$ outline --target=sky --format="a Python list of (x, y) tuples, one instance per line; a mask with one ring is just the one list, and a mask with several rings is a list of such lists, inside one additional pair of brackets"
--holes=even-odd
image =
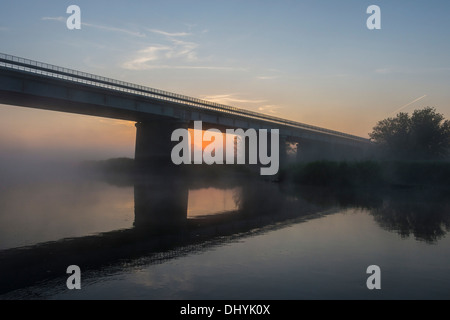
[[(450, 1), (321, 0), (242, 0), (86, 1), (45, 1), (1, 0), (0, 5), (0, 52), (217, 102), (322, 127), (366, 137), (379, 120), (393, 116), (400, 111), (411, 112), (415, 109), (430, 106), (450, 119)], [(0, 154), (64, 155), (68, 157), (97, 158), (134, 155), (135, 123), (109, 119), (0, 105)], [(69, 5), (78, 5), (81, 10), (81, 30), (69, 30), (66, 25), (69, 15), (66, 10)], [(370, 15), (366, 11), (370, 5), (378, 5), (381, 11), (381, 30), (368, 30), (366, 23)]]

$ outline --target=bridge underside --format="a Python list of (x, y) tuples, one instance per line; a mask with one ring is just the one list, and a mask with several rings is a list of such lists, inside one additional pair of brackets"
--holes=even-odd
[[(192, 121), (182, 121), (174, 119), (160, 119), (156, 120), (149, 120), (136, 123), (136, 147), (135, 158), (139, 166), (148, 168), (153, 167), (159, 168), (176, 167), (172, 164), (171, 155), (171, 151), (178, 141), (171, 141), (171, 136), (173, 131), (179, 128), (192, 129), (194, 126)], [(297, 162), (306, 162), (322, 160), (327, 160), (340, 161), (347, 160), (349, 161), (361, 159), (367, 155), (361, 147), (348, 145), (338, 145), (332, 143), (307, 139), (295, 138), (280, 135), (279, 140), (279, 162), (281, 168), (290, 163)], [(249, 164), (249, 139), (245, 139), (245, 163)], [(269, 156), (272, 152), (269, 138), (267, 148)], [(223, 161), (225, 163), (227, 148), (223, 143), (224, 154)], [(259, 153), (259, 138), (257, 135), (256, 149)], [(203, 127), (203, 129), (209, 129), (214, 127), (214, 125)], [(236, 157), (236, 146), (233, 150), (233, 157)], [(228, 128), (221, 128), (216, 128), (223, 132)], [(257, 167), (261, 167), (258, 162)]]
[[(31, 74), (25, 72), (0, 69), (0, 103), (18, 106), (73, 113), (133, 121), (137, 122), (135, 159), (143, 167), (150, 167), (171, 166), (171, 151), (176, 142), (171, 142), (171, 133), (178, 128), (192, 128), (194, 121), (200, 120), (203, 124), (203, 129), (216, 128), (223, 132), (227, 129), (236, 128), (249, 129), (279, 129), (280, 137), (280, 165), (282, 166), (294, 158), (297, 161), (357, 159), (366, 156), (365, 150), (368, 146), (351, 140), (319, 132), (315, 132), (304, 129), (280, 125), (252, 118), (215, 110), (198, 108), (178, 103), (145, 97), (127, 92), (120, 92), (101, 87), (95, 87), (85, 84)], [(287, 156), (291, 145), (297, 145), (297, 157)]]

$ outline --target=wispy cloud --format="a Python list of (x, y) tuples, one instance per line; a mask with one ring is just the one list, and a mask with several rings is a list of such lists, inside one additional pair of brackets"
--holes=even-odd
[(321, 77), (328, 79), (333, 79), (346, 78), (351, 76), (351, 74), (345, 73), (336, 73), (332, 74), (326, 74)]
[(149, 31), (153, 33), (154, 33), (162, 35), (169, 37), (183, 37), (191, 35), (191, 33), (183, 32), (179, 32), (175, 33), (167, 32), (162, 30), (154, 29), (146, 29)]
[(281, 109), (281, 106), (275, 105), (266, 105), (258, 107), (258, 111), (263, 112), (261, 113), (277, 114), (279, 109)]
[(374, 73), (379, 74), (389, 74), (412, 75), (424, 74), (437, 73), (446, 72), (450, 71), (450, 67), (446, 66), (441, 67), (437, 66), (439, 67), (420, 67), (414, 68), (404, 67), (386, 68), (382, 68), (374, 70)]
[(393, 115), (398, 113), (403, 110), (407, 107), (421, 100), (426, 97), (428, 96), (426, 95), (424, 95), (420, 97), (402, 106), (398, 109), (392, 112), (390, 115)]
[[(127, 29), (108, 26), (82, 22), (81, 25), (85, 27), (98, 29), (101, 30), (112, 32), (117, 32), (136, 37), (143, 37), (147, 36), (144, 33)], [(41, 20), (48, 21), (50, 21), (65, 22), (67, 18), (60, 16), (56, 17), (42, 17)]]
[(392, 69), (388, 68), (378, 68), (380, 69), (376, 69), (375, 72), (375, 73), (380, 74), (388, 74), (392, 73)]
[[(189, 67), (189, 64), (198, 60), (197, 52), (198, 44), (192, 41), (189, 41), (184, 38), (191, 36), (193, 34), (186, 32), (169, 32), (158, 29), (145, 29), (149, 32), (163, 36), (161, 43), (150, 45), (134, 53), (133, 56), (123, 63), (121, 67), (132, 70), (165, 69), (172, 68), (180, 69)], [(193, 66), (190, 68), (203, 68)]]
[[(191, 50), (195, 50), (195, 46), (191, 46), (187, 45), (183, 46), (174, 46), (160, 45), (159, 44), (150, 46), (138, 51), (133, 58), (123, 63), (122, 67), (126, 69), (133, 70), (162, 69), (170, 68), (176, 67), (164, 64), (160, 64), (161, 61), (180, 60), (184, 58), (189, 61), (191, 60), (195, 60), (196, 54)], [(159, 62), (156, 65), (155, 62)]]
[(198, 45), (198, 44), (193, 42), (183, 41), (175, 39), (171, 39), (172, 46), (172, 50), (168, 51), (167, 58), (184, 58), (188, 60), (189, 61), (193, 61), (197, 60), (197, 54), (195, 50), (197, 49)]
[(148, 62), (154, 61), (159, 59), (159, 54), (167, 49), (165, 47), (161, 47), (153, 46), (140, 51), (138, 56), (131, 60), (127, 61), (123, 63), (122, 67), (129, 70), (138, 70), (142, 69), (146, 66)]
[(123, 64), (122, 67), (126, 69), (133, 70), (141, 70), (172, 69), (201, 70), (231, 71), (246, 71), (246, 69), (244, 68), (227, 67), (221, 66), (210, 66), (204, 65), (206, 66), (196, 65), (178, 65), (156, 64), (146, 64), (139, 61), (135, 61), (134, 65), (131, 61)]
[[(199, 44), (187, 38), (194, 36), (192, 32), (171, 32), (154, 28), (153, 29), (147, 28), (143, 29), (146, 33), (140, 31), (91, 23), (81, 22), (82, 27), (98, 29), (103, 31), (119, 33), (130, 36), (144, 38), (148, 37), (152, 34), (160, 36), (153, 44), (149, 44), (145, 47), (130, 54), (121, 65), (123, 69), (134, 70), (165, 69), (211, 70), (222, 71), (234, 71), (238, 70), (243, 71), (246, 69), (232, 67), (202, 64), (198, 56)], [(54, 17), (41, 17), (42, 20), (49, 21), (65, 22), (66, 18), (62, 16)]]
[(82, 21), (82, 26), (90, 27), (98, 29), (112, 32), (116, 32), (125, 34), (130, 35), (136, 37), (144, 37), (147, 36), (143, 33), (122, 28), (113, 27), (109, 26), (99, 25), (88, 23), (83, 23)]
[(57, 17), (42, 17), (41, 20), (48, 21), (57, 21), (62, 22), (66, 20), (68, 18), (65, 18), (61, 16)]
[(263, 104), (268, 102), (267, 100), (259, 99), (253, 99), (243, 98), (238, 94), (233, 93), (229, 94), (210, 95), (202, 96), (201, 99), (218, 103), (226, 105), (232, 105), (237, 106), (245, 104), (247, 108), (267, 114), (278, 114), (280, 109), (283, 107), (271, 104)]
[(123, 68), (131, 70), (166, 69), (208, 70), (225, 71), (245, 71), (245, 68), (240, 68), (225, 66), (205, 64), (199, 57), (198, 51), (201, 46), (190, 38), (196, 36), (190, 32), (170, 32), (158, 29), (145, 29), (148, 31), (162, 36), (156, 44), (152, 44), (142, 49), (137, 51), (128, 58), (122, 65)]
[(257, 76), (256, 79), (261, 80), (271, 80), (279, 78), (279, 76)]
[(239, 97), (235, 94), (222, 94), (220, 95), (209, 95), (200, 97), (202, 98), (202, 99), (222, 104), (229, 105), (241, 103), (252, 104), (257, 104), (266, 102), (266, 100), (245, 99)]

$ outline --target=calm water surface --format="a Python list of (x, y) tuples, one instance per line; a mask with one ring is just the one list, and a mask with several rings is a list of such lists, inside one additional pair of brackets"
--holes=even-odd
[[(450, 298), (450, 240), (448, 236), (450, 207), (447, 197), (421, 191), (416, 194), (402, 191), (377, 195), (370, 192), (342, 192), (338, 194), (331, 190), (292, 190), (271, 182), (236, 182), (218, 186), (211, 182), (199, 187), (166, 187), (158, 183), (119, 186), (94, 179), (42, 180), (2, 187), (0, 199), (0, 239), (1, 299), (446, 299)], [(78, 264), (82, 270), (82, 290), (66, 289), (65, 265)], [(377, 264), (381, 269), (381, 290), (368, 290), (366, 268)], [(172, 227), (165, 219), (154, 219), (166, 215), (176, 222)], [(170, 189), (172, 197), (166, 197)]]

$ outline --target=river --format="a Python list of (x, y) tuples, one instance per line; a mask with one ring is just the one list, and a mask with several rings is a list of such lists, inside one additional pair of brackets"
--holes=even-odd
[[(0, 299), (263, 299), (286, 300), (311, 299), (450, 299), (450, 239), (448, 235), (450, 224), (450, 202), (447, 195), (431, 190), (334, 190), (290, 187), (275, 182), (232, 179), (224, 182), (216, 180), (182, 185), (156, 181), (128, 184), (83, 177), (83, 178), (35, 179), (2, 185), (0, 191)], [(70, 265), (78, 265), (81, 270), (81, 290), (68, 290), (66, 268)], [(380, 289), (369, 290), (367, 267), (378, 266)]]

